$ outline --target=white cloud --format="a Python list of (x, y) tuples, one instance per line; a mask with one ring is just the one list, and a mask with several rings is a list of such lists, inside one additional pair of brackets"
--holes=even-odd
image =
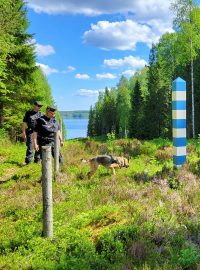
[(75, 71), (77, 69), (74, 67), (69, 65), (67, 68), (68, 69), (61, 72), (65, 74), (67, 73)]
[(87, 74), (79, 74), (79, 73), (75, 75), (75, 78), (85, 80), (89, 79), (91, 77)]
[(74, 67), (69, 65), (67, 68), (67, 71), (71, 72), (72, 71), (76, 70), (76, 68)]
[(84, 43), (90, 45), (107, 50), (115, 49), (122, 50), (134, 50), (138, 42), (142, 42), (151, 47), (152, 42), (156, 43), (161, 35), (167, 31), (172, 32), (172, 14), (169, 9), (171, 0), (160, 1), (156, 0), (124, 0), (126, 1), (118, 0), (113, 1), (105, 0), (83, 0), (38, 0), (28, 0), (29, 6), (35, 10), (35, 12), (44, 12), (50, 14), (83, 14), (89, 16), (93, 16), (105, 14), (121, 14), (125, 19), (122, 21), (111, 22), (107, 21), (100, 21), (95, 24), (92, 24), (90, 29), (84, 33), (83, 38)]
[(149, 19), (158, 18), (169, 19), (169, 13), (168, 9), (171, 1), (169, 0), (162, 1), (152, 0), (128, 0), (124, 1), (120, 0), (111, 1), (105, 0), (98, 1), (92, 0), (66, 0), (68, 1), (60, 0), (28, 0), (29, 5), (34, 11), (39, 13), (44, 12), (50, 14), (62, 14), (66, 13), (73, 14), (82, 14), (92, 16), (103, 14), (126, 14), (130, 13), (135, 15), (133, 16), (139, 19)]
[(128, 19), (128, 20), (116, 22), (100, 21), (95, 24), (91, 24), (91, 29), (85, 32), (83, 36), (83, 43), (94, 46), (106, 50), (116, 49), (121, 50), (135, 50), (137, 42), (141, 42), (146, 43), (150, 48), (153, 41), (154, 43), (158, 42), (160, 36), (167, 31), (171, 32), (173, 31), (168, 24), (161, 21), (154, 20), (148, 21), (148, 24), (140, 23)]
[[(88, 89), (80, 89), (77, 93), (78, 96), (86, 96), (90, 97), (94, 96), (98, 96), (100, 92), (105, 92), (105, 89), (92, 89), (94, 90)], [(110, 90), (110, 88), (107, 89)]]
[(47, 65), (40, 63), (36, 63), (36, 65), (40, 67), (44, 73), (44, 74), (48, 76), (49, 75), (50, 75), (54, 73), (58, 73), (58, 70), (54, 68), (52, 68)]
[(116, 77), (116, 76), (110, 73), (103, 73), (101, 74), (96, 74), (96, 78), (100, 80), (103, 79), (115, 79)]
[(48, 45), (43, 45), (36, 42), (36, 39), (30, 39), (28, 43), (31, 44), (33, 44), (35, 48), (35, 51), (38, 56), (47, 56), (55, 53), (55, 51), (53, 47), (54, 46)]
[(78, 91), (78, 95), (86, 96), (97, 95), (99, 94), (99, 90), (93, 90), (85, 89), (81, 89)]
[(134, 70), (129, 69), (124, 71), (123, 70), (122, 75), (129, 77), (133, 76), (134, 75), (136, 71)]
[(155, 0), (134, 0), (132, 4), (133, 9), (131, 10), (129, 10), (135, 15), (133, 16), (139, 20), (145, 21), (153, 19), (161, 19), (163, 20), (170, 21), (172, 15), (170, 12), (169, 8), (172, 1), (170, 0), (161, 1)]
[(35, 50), (37, 55), (40, 56), (47, 56), (55, 53), (55, 51), (53, 47), (54, 46), (48, 45), (44, 45), (37, 43), (35, 45)]
[(128, 56), (121, 59), (105, 59), (104, 61), (104, 65), (107, 67), (112, 68), (127, 67), (131, 67), (135, 69), (140, 69), (144, 67), (147, 63), (144, 59), (139, 58), (139, 57)]

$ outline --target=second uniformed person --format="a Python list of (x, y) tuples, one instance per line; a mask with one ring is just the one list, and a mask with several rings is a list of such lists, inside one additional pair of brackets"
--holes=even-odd
[(40, 112), (42, 105), (40, 101), (35, 101), (32, 109), (26, 112), (25, 117), (24, 115), (22, 126), (22, 136), (24, 140), (25, 141), (26, 141), (27, 150), (26, 153), (25, 163), (28, 164), (32, 161), (33, 155), (34, 155), (34, 161), (35, 163), (39, 162), (40, 158), (40, 154), (37, 150), (34, 154), (33, 133), (36, 122), (36, 120), (42, 116), (42, 113)]
[[(53, 158), (54, 156), (54, 136), (55, 132), (58, 132), (58, 136), (60, 143), (61, 146), (63, 146), (63, 143), (58, 123), (55, 117), (55, 114), (56, 108), (52, 106), (47, 106), (46, 110), (46, 114), (41, 117), (37, 119), (36, 124), (34, 130), (34, 146), (35, 150), (40, 152), (41, 154), (42, 146), (43, 146), (51, 145), (52, 153)], [(59, 155), (59, 162), (62, 162), (62, 156), (60, 152)]]

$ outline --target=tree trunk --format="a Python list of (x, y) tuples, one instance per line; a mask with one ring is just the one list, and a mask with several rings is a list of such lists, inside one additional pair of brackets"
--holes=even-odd
[[(194, 82), (193, 67), (193, 59), (191, 55), (191, 84), (192, 100), (192, 138), (195, 138), (195, 123), (194, 116), (195, 118), (194, 113), (195, 115), (194, 108)], [(192, 50), (192, 40), (191, 42), (191, 52)]]

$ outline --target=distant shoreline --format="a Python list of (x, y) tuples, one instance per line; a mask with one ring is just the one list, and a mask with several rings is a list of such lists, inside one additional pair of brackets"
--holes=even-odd
[(88, 119), (89, 117), (89, 111), (85, 110), (76, 110), (74, 111), (59, 111), (60, 114), (62, 118), (73, 119)]

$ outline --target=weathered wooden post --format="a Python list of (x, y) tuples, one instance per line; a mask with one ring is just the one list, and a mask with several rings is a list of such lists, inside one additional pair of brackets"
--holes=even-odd
[(173, 81), (172, 90), (172, 110), (173, 132), (173, 158), (174, 166), (178, 168), (179, 167), (181, 167), (186, 160), (186, 82), (182, 79), (179, 76), (177, 79)]
[(56, 180), (56, 176), (58, 175), (59, 169), (59, 149), (60, 145), (59, 144), (58, 132), (55, 132), (54, 137), (54, 180)]
[(43, 206), (43, 236), (46, 237), (53, 238), (53, 220), (52, 191), (52, 163), (51, 150), (51, 146), (43, 146), (42, 149), (42, 186)]
[(62, 122), (62, 118), (60, 121), (60, 129), (61, 139), (63, 142), (63, 136), (64, 138), (63, 133), (63, 129)]

